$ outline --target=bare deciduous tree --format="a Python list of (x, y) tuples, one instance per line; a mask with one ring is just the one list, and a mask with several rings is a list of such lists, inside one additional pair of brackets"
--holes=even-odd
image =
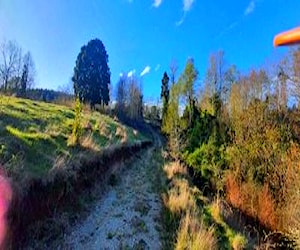
[(141, 85), (138, 79), (133, 75), (129, 77), (125, 74), (122, 74), (117, 84), (116, 93), (116, 109), (117, 115), (121, 118), (128, 118), (131, 120), (137, 121), (143, 119), (143, 98)]
[(141, 89), (141, 86), (139, 86), (137, 78), (133, 77), (130, 77), (132, 78), (129, 78), (129, 93), (128, 112), (129, 118), (133, 120), (138, 120), (142, 119), (143, 115), (143, 97)]
[(1, 84), (3, 89), (6, 90), (8, 89), (9, 81), (13, 79), (15, 77), (20, 77), (21, 68), (22, 62), (22, 53), (21, 49), (15, 42), (9, 41), (7, 42), (3, 42), (0, 48), (0, 70)]
[(206, 86), (210, 89), (211, 96), (215, 95), (216, 94), (221, 96), (224, 86), (224, 81), (226, 73), (224, 56), (224, 52), (222, 50), (210, 55), (209, 61), (209, 65), (206, 74), (205, 80), (204, 82)]
[(290, 66), (290, 70), (289, 68), (290, 74), (290, 78), (288, 79), (292, 84), (292, 95), (297, 101), (299, 106), (300, 100), (300, 47), (297, 47), (297, 48), (291, 51), (292, 56), (291, 59), (293, 59), (289, 62)]
[(117, 84), (116, 93), (116, 107), (118, 116), (122, 116), (125, 115), (126, 111), (126, 103), (128, 99), (128, 95), (127, 80), (128, 80), (126, 74), (122, 74)]

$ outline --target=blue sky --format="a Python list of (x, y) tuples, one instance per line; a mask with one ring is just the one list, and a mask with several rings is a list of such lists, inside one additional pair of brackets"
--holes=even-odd
[(24, 50), (30, 50), (35, 61), (37, 73), (36, 86), (54, 89), (69, 82), (77, 56), (82, 45), (86, 44), (89, 40), (97, 37), (103, 41), (109, 55), (109, 65), (111, 69), (113, 86), (117, 81), (120, 73), (134, 71), (138, 76), (143, 72), (142, 80), (145, 97), (157, 99), (160, 93), (160, 85), (163, 72), (169, 69), (170, 62), (175, 59), (179, 67), (178, 74), (182, 71), (186, 61), (189, 57), (193, 57), (199, 72), (199, 85), (204, 76), (208, 60), (209, 54), (220, 49), (224, 50), (227, 63), (235, 63), (244, 73), (250, 69), (264, 65), (273, 58), (280, 56), (286, 49), (282, 48), (274, 49), (272, 43), (274, 34), (300, 25), (300, 0), (251, 0), (229, 1), (171, 0), (55, 0), (48, 1), (42, 0), (0, 0), (0, 40), (4, 39), (17, 41)]

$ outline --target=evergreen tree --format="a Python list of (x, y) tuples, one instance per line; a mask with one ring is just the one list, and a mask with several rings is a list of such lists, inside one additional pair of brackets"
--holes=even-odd
[(162, 115), (162, 119), (163, 125), (165, 122), (168, 109), (169, 99), (169, 78), (167, 73), (165, 72), (162, 79), (161, 94), (161, 98), (163, 102)]
[(21, 81), (20, 96), (24, 97), (26, 92), (27, 87), (28, 75), (28, 66), (25, 64), (24, 63), (23, 70), (21, 78)]
[(83, 46), (77, 58), (73, 78), (75, 95), (79, 97), (81, 102), (82, 101), (90, 104), (92, 110), (93, 108), (94, 110), (95, 104), (106, 105), (108, 104), (110, 99), (109, 95), (110, 75), (110, 70), (108, 64), (108, 56), (105, 48), (101, 40), (95, 39), (90, 41), (87, 45)]

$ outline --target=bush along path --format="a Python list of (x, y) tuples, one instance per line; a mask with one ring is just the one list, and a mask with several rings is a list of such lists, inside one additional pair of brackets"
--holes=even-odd
[(158, 138), (156, 138), (155, 146), (138, 156), (134, 162), (125, 167), (119, 172), (112, 175), (109, 181), (110, 186), (104, 194), (98, 200), (89, 215), (66, 234), (59, 248), (64, 249), (161, 249), (160, 234), (161, 225), (159, 224), (162, 204), (161, 206), (160, 188), (162, 171), (162, 160), (159, 148), (161, 144)]

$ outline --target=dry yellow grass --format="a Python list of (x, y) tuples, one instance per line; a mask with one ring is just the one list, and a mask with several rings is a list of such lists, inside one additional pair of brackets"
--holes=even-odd
[(176, 229), (176, 240), (174, 244), (176, 250), (186, 249), (191, 250), (202, 250), (217, 249), (217, 240), (214, 234), (214, 227), (207, 228), (204, 223), (203, 220), (199, 214), (199, 209), (197, 206), (195, 199), (195, 194), (199, 194), (200, 191), (195, 187), (191, 187), (188, 178), (187, 169), (178, 162), (174, 162), (165, 166), (164, 170), (168, 179), (171, 180), (169, 191), (167, 193), (163, 198), (165, 205), (171, 213), (171, 214), (180, 216), (180, 225), (178, 229)]
[(105, 122), (104, 121), (100, 121), (99, 124), (99, 131), (101, 135), (105, 136), (109, 134), (108, 124)]
[(232, 246), (234, 250), (241, 250), (245, 249), (247, 245), (247, 241), (245, 237), (243, 235), (239, 234), (235, 235), (232, 241)]
[(167, 177), (169, 180), (173, 179), (173, 178), (176, 174), (187, 175), (187, 171), (186, 167), (184, 167), (178, 162), (174, 162), (170, 164), (169, 164), (164, 167), (164, 172), (166, 173)]
[(81, 139), (81, 146), (87, 149), (90, 149), (96, 151), (100, 151), (100, 149), (99, 145), (97, 145), (93, 139), (92, 134), (88, 134), (90, 135), (87, 135)]
[(299, 211), (300, 203), (300, 195), (299, 191), (296, 191), (290, 198), (290, 200), (285, 211), (287, 212), (282, 215), (285, 225), (288, 229), (288, 233), (290, 234), (297, 245), (298, 249), (300, 249), (300, 209)]
[(173, 185), (173, 187), (169, 190), (167, 195), (164, 199), (165, 204), (173, 214), (179, 214), (188, 210), (189, 209), (194, 209), (196, 205), (194, 200), (192, 196), (188, 181), (184, 179), (176, 179), (172, 181)]
[(210, 207), (211, 214), (214, 219), (217, 222), (215, 223), (219, 223), (219, 224), (223, 222), (222, 218), (221, 217), (221, 206), (220, 201), (217, 197), (217, 199), (215, 199), (212, 203)]
[(227, 224), (224, 220), (224, 214), (228, 213), (225, 208), (224, 201), (218, 197), (209, 205), (209, 212), (214, 222), (215, 223), (223, 229), (223, 234), (222, 232), (223, 237), (228, 239), (228, 242), (232, 248), (232, 249), (236, 250), (240, 250), (245, 249), (248, 247), (248, 242), (247, 238), (242, 234), (238, 232), (242, 232), (244, 228), (241, 228), (236, 231)]
[(121, 138), (121, 142), (124, 143), (128, 140), (128, 136), (125, 128), (123, 127), (117, 127), (115, 134), (116, 137), (120, 137)]
[(176, 244), (175, 249), (178, 250), (186, 249), (193, 250), (204, 250), (217, 249), (217, 241), (214, 235), (214, 228), (207, 228), (204, 224), (202, 220), (197, 214), (196, 212), (189, 212), (181, 219), (180, 227), (178, 231)]

